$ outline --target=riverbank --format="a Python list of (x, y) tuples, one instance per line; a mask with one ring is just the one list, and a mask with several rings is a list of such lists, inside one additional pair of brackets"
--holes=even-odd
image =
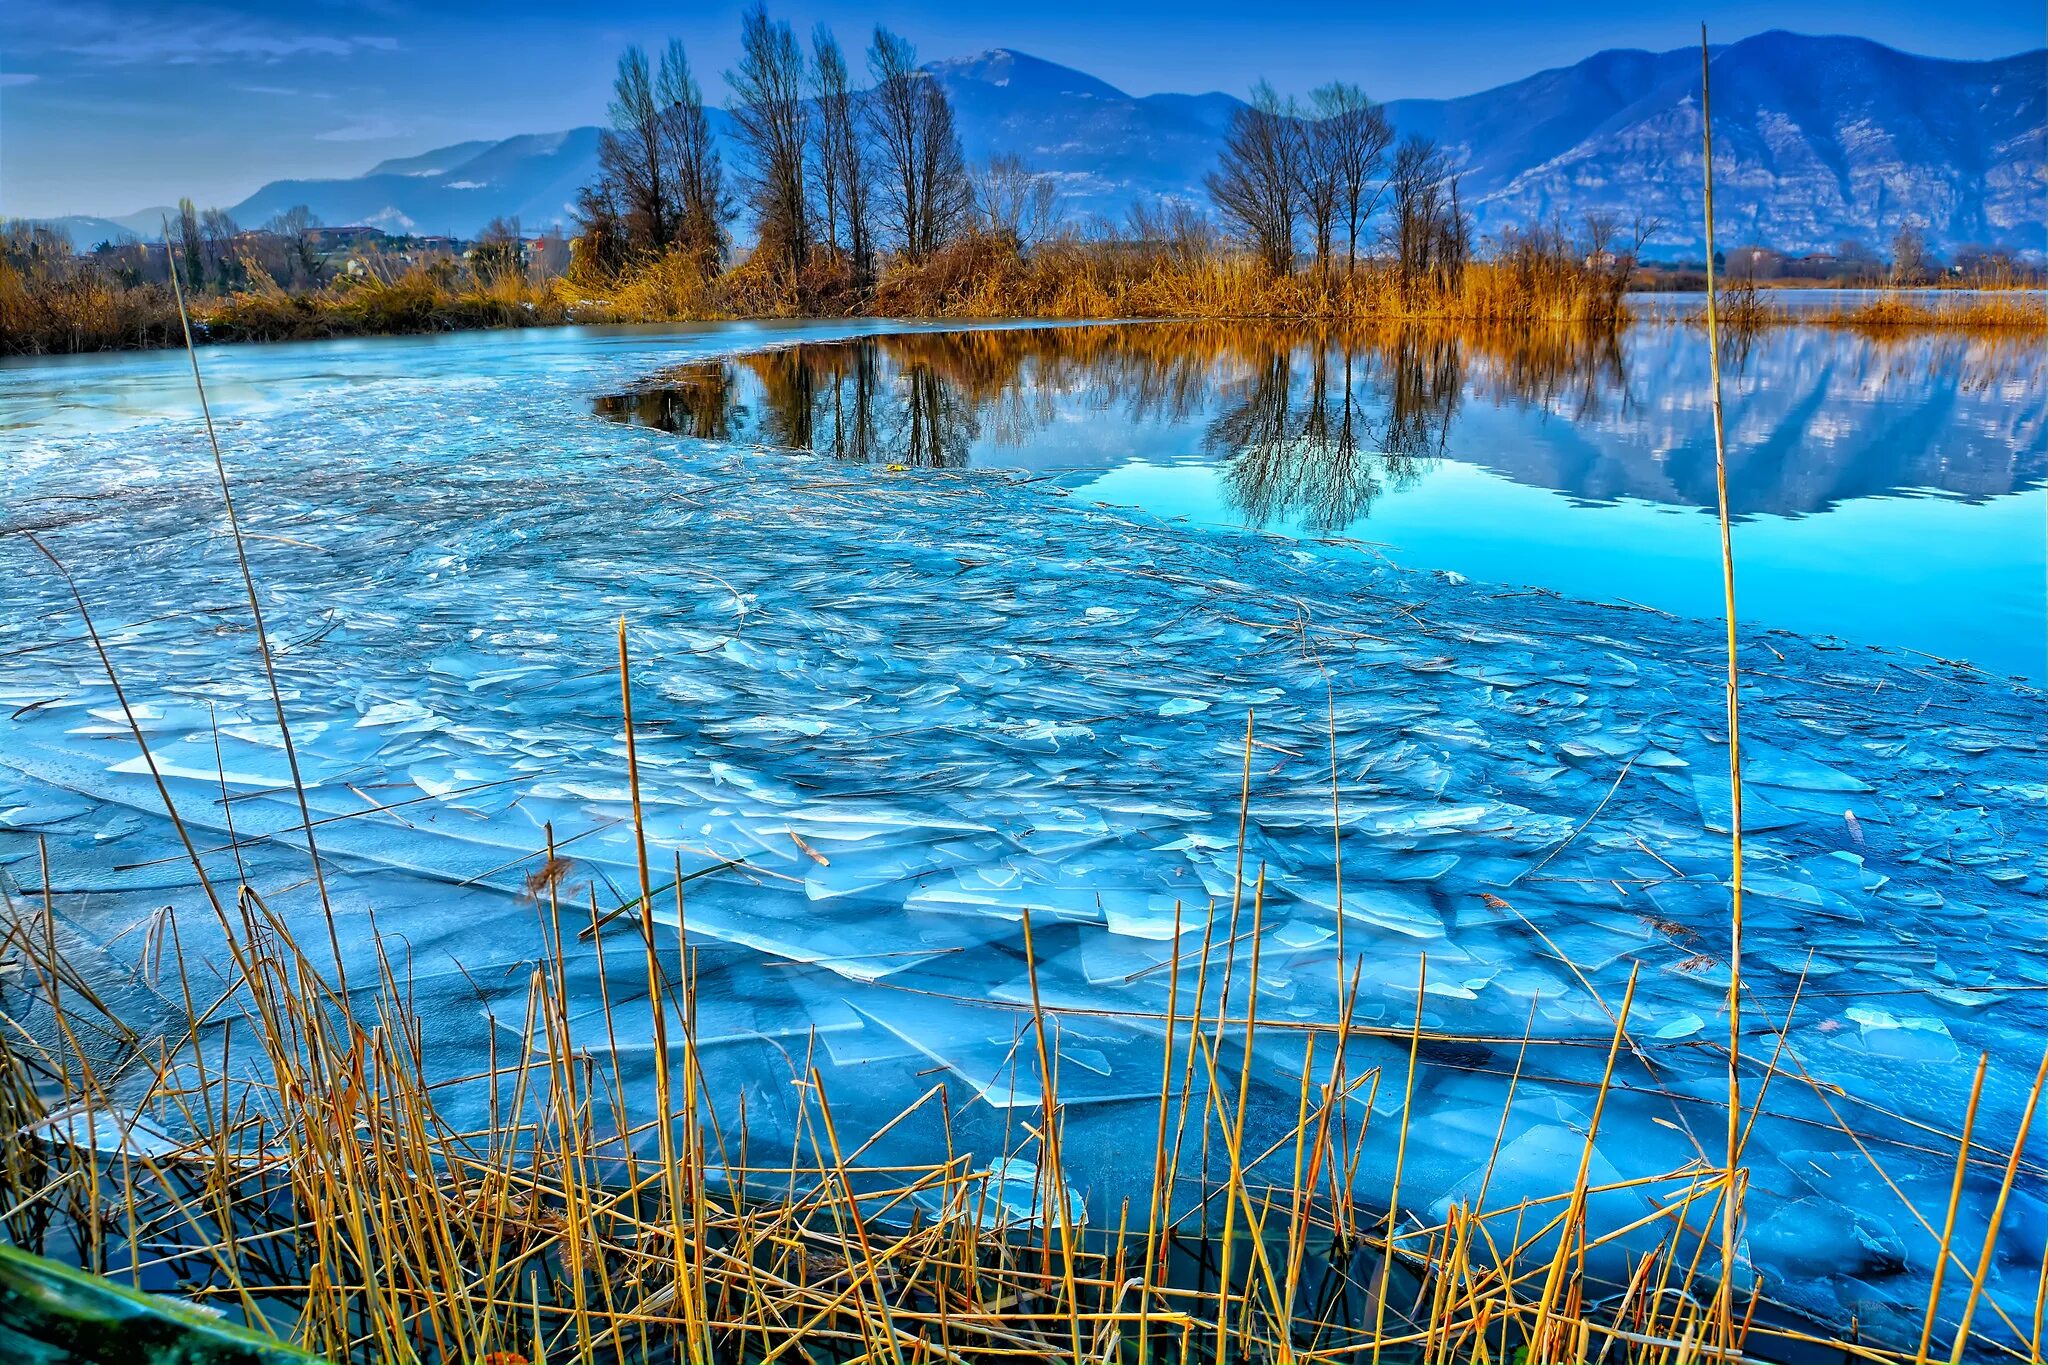
[[(189, 298), (196, 336), (212, 342), (273, 341), (557, 325), (809, 318), (1262, 320), (1354, 325), (1420, 322), (1491, 327), (1566, 327), (1605, 332), (1628, 324), (1636, 313), (1685, 315), (1697, 310), (1658, 297), (1631, 305), (1626, 267), (1598, 267), (1559, 253), (1524, 250), (1464, 265), (1454, 276), (1405, 278), (1378, 261), (1340, 272), (1306, 271), (1275, 277), (1246, 259), (1164, 243), (1054, 241), (1028, 252), (986, 237), (952, 242), (923, 262), (898, 261), (863, 286), (829, 262), (796, 285), (779, 282), (750, 261), (709, 278), (685, 255), (659, 257), (611, 276), (576, 273), (544, 279), (451, 266), (339, 278), (318, 289), (285, 290), (264, 278), (260, 287)], [(0, 264), (0, 354), (55, 354), (182, 345), (183, 331), (169, 284), (119, 282), (86, 265), (33, 273)], [(1788, 307), (1773, 296), (1793, 291), (1735, 290), (1727, 294), (1725, 324), (1738, 330), (1773, 325), (1819, 325), (1869, 329), (1952, 329), (2024, 335), (2048, 329), (2048, 300), (2037, 290), (1890, 291), (1831, 308)]]

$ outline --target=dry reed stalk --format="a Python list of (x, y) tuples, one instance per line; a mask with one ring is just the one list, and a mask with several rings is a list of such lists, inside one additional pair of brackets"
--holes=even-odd
[(1713, 157), (1710, 101), (1711, 55), (1704, 23), (1701, 28), (1702, 80), (1701, 110), (1705, 191), (1704, 208), (1707, 266), (1707, 308), (1718, 521), (1724, 602), (1725, 638), (1725, 708), (1728, 732), (1731, 842), (1729, 988), (1727, 998), (1729, 1041), (1725, 1182), (1722, 1198), (1721, 1284), (1717, 1298), (1721, 1350), (1735, 1349), (1733, 1305), (1734, 1255), (1741, 1215), (1741, 1180), (1738, 1174), (1741, 1144), (1740, 1015), (1743, 923), (1744, 805), (1740, 736), (1739, 669), (1735, 575), (1729, 507), (1719, 331), (1713, 269), (1714, 245)]
[(1989, 1053), (1980, 1053), (1971, 1088), (1961, 1132), (1944, 1223), (1940, 1236), (1940, 1248), (1930, 1282), (1924, 1324), (1914, 1360), (1922, 1365), (1927, 1361), (1938, 1316), (1940, 1299), (1967, 1172), (1976, 1116), (1989, 1061)]

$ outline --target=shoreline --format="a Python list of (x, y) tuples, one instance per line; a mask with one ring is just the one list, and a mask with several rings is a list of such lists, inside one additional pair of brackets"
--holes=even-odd
[[(1658, 291), (1619, 295), (1613, 313), (1585, 312), (1587, 301), (1573, 296), (1551, 305), (1532, 297), (1512, 297), (1502, 309), (1361, 306), (1303, 276), (1272, 282), (1274, 290), (1304, 295), (1300, 307), (1259, 308), (1203, 302), (1203, 295), (1241, 293), (1243, 282), (1227, 274), (1144, 281), (1137, 302), (1163, 293), (1171, 302), (1124, 309), (1124, 299), (1101, 295), (1111, 312), (1064, 309), (991, 310), (988, 299), (900, 311), (764, 311), (679, 308), (665, 293), (639, 298), (640, 284), (588, 295), (558, 280), (544, 284), (455, 289), (406, 277), (296, 293), (277, 291), (195, 299), (192, 320), (195, 342), (214, 345), (511, 330), (556, 326), (673, 325), (713, 322), (1005, 322), (1057, 324), (1095, 321), (1257, 323), (1317, 328), (1568, 331), (1590, 335), (1617, 334), (1643, 324), (1699, 323), (1703, 291)], [(1879, 290), (1736, 286), (1723, 292), (1722, 328), (1734, 336), (1784, 326), (1841, 328), (1879, 335), (1951, 332), (2026, 338), (2048, 330), (2048, 291), (2033, 288), (1903, 287)], [(183, 339), (174, 310), (164, 317), (118, 323), (118, 340), (95, 344), (57, 344), (62, 327), (37, 340), (24, 328), (0, 332), (0, 359), (179, 348)], [(1784, 304), (1784, 296), (1845, 295), (1836, 308)], [(1381, 285), (1361, 286), (1370, 301), (1387, 297)]]
[[(965, 329), (978, 326), (1070, 326), (1141, 323), (1294, 325), (1304, 329), (1413, 330), (1444, 333), (1514, 330), (1620, 336), (1640, 327), (1704, 326), (1703, 315), (1673, 311), (1665, 315), (1633, 316), (1617, 323), (1585, 323), (1408, 315), (1166, 314), (1124, 316), (851, 314), (790, 315), (776, 314), (695, 316), (658, 319), (576, 318), (398, 329), (316, 330), (276, 336), (214, 336), (195, 325), (194, 343), (201, 347), (233, 347), (555, 329), (622, 327), (661, 328), (723, 323), (796, 324), (876, 323), (917, 324)], [(1733, 338), (1786, 327), (1849, 331), (1872, 336), (1967, 335), (1993, 341), (2023, 341), (2048, 331), (2048, 311), (2037, 321), (1989, 324), (1937, 316), (1869, 321), (1810, 315), (1803, 309), (1781, 309), (1743, 328), (1724, 320), (1721, 328)], [(184, 349), (183, 337), (158, 342), (66, 350), (0, 352), (0, 364)], [(1657, 298), (1684, 298), (1688, 295), (1666, 294)]]
[[(1195, 330), (1257, 325), (1205, 318), (1129, 319), (893, 319), (858, 317), (811, 319), (725, 319), (678, 323), (598, 323), (515, 330), (530, 334), (549, 332), (572, 337), (586, 331), (658, 341), (671, 334), (686, 345), (686, 354), (649, 362), (648, 366), (594, 379), (593, 393), (616, 400), (661, 387), (660, 380), (670, 369), (701, 364), (726, 364), (814, 345), (994, 332), (1056, 332), (1067, 329), (1170, 328)], [(1653, 605), (1632, 601), (1625, 593), (1592, 591), (1469, 569), (1464, 563), (1404, 565), (1388, 557), (1383, 546), (1303, 525), (1291, 531), (1271, 524), (1204, 521), (1198, 527), (1203, 533), (1258, 538), (1280, 544), (1332, 547), (1358, 554), (1358, 546), (1387, 571), (1427, 576), (1448, 572), (1503, 591), (1528, 592), (1561, 601), (1656, 613), (1677, 621), (1705, 621), (1714, 614), (1705, 607), (1671, 603)], [(1744, 630), (1819, 644), (1820, 648), (1895, 652), (1997, 684), (2039, 691), (2045, 683), (2029, 669), (2002, 668), (1961, 651), (1942, 654), (1854, 631), (1817, 630), (1769, 616), (1744, 616)], [(1318, 329), (1367, 345), (1376, 338), (1419, 329), (1422, 335), (1463, 337), (1473, 344), (1498, 332), (1471, 328), (1446, 328), (1421, 324), (1384, 330), (1368, 326)], [(1574, 501), (1586, 495), (1572, 487), (1525, 480), (1484, 459), (1464, 457), (1459, 462), (1530, 489)], [(1182, 515), (1110, 497), (1102, 505), (1171, 530)], [(373, 337), (312, 338), (307, 340), (431, 342), (480, 335), (482, 328), (464, 332), (413, 334)], [(1668, 502), (1652, 494), (1614, 493), (1622, 502), (1643, 501), (1666, 510), (1711, 513), (1711, 506), (1685, 501)], [(1611, 335), (1620, 336), (1632, 330), (1670, 334), (1687, 320), (1668, 316), (1641, 318)], [(87, 355), (0, 358), (0, 366), (32, 367), (43, 362), (89, 361)], [(123, 424), (125, 430), (166, 419), (168, 408), (136, 413)], [(977, 467), (970, 473), (1000, 479), (1018, 478), (1017, 470), (998, 463)], [(653, 434), (687, 448), (701, 437), (657, 430)], [(572, 399), (564, 421), (587, 415), (580, 400)], [(644, 425), (623, 413), (598, 414), (632, 427)], [(744, 447), (722, 438), (709, 438), (715, 448), (728, 451)], [(216, 415), (233, 418), (233, 408), (216, 395)], [(305, 341), (246, 343), (257, 348), (304, 345)], [(777, 448), (812, 459), (824, 453), (797, 447)], [(1834, 510), (1833, 501), (1782, 516)], [(857, 458), (850, 465), (831, 460), (827, 467), (859, 469), (867, 465)], [(1952, 334), (1936, 329), (1908, 334), (1940, 338)], [(114, 358), (143, 352), (88, 353)], [(923, 470), (924, 476), (971, 471)], [(711, 347), (701, 354), (689, 349), (690, 342)], [(1949, 492), (1947, 485), (1929, 486), (1933, 492)], [(1080, 477), (1078, 466), (1063, 475)], [(785, 326), (802, 330), (781, 335)], [(206, 343), (206, 350), (229, 343)]]

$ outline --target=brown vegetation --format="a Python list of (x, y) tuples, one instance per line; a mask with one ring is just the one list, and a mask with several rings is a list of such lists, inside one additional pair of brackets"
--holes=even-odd
[[(318, 287), (287, 289), (257, 270), (241, 288), (191, 297), (195, 327), (202, 340), (258, 341), (607, 322), (659, 323), (754, 317), (830, 317), (1291, 320), (1350, 323), (1440, 320), (1493, 327), (1566, 324), (1608, 329), (1630, 320), (1623, 270), (1587, 264), (1575, 244), (1548, 232), (1511, 236), (1488, 257), (1465, 264), (1453, 278), (1405, 278), (1395, 262), (1376, 257), (1351, 268), (1276, 274), (1191, 216), (1139, 214), (1127, 232), (1091, 236), (1067, 231), (1027, 246), (1016, 231), (979, 231), (956, 236), (919, 263), (897, 255), (863, 288), (849, 253), (818, 257), (794, 284), (755, 253), (720, 272), (706, 273), (697, 247), (681, 245), (607, 273), (583, 261), (564, 278), (528, 270), (490, 271), (471, 260), (338, 277)], [(177, 344), (181, 333), (168, 284), (126, 281), (92, 261), (59, 254), (0, 258), (0, 354), (64, 353)], [(1789, 306), (1745, 282), (1722, 291), (1722, 323), (1733, 332), (1787, 324), (2028, 332), (2048, 327), (2048, 300), (2026, 290), (1895, 294), (1829, 309)], [(1014, 209), (1013, 223), (1029, 216), (1028, 202)]]
[(96, 269), (69, 270), (0, 258), (0, 354), (74, 353), (112, 349), (161, 347), (176, 344), (181, 336), (178, 316), (170, 288), (155, 284), (129, 284)]
[(1961, 329), (2048, 329), (2048, 296), (2037, 290), (1998, 290), (1969, 293), (1942, 291), (1917, 296), (1888, 293), (1863, 303), (1824, 310), (1813, 316), (1793, 315), (1792, 310), (1779, 310), (1778, 321), (1805, 321), (1867, 329), (1947, 327)]
[[(1941, 330), (1979, 334), (1987, 337), (2020, 336), (2048, 329), (2048, 293), (2030, 284), (1973, 283), (1953, 288), (1888, 289), (1815, 304), (1800, 303), (1797, 291), (1759, 287), (1753, 280), (1740, 280), (1717, 291), (1720, 326), (1737, 338), (1778, 326), (1826, 326), (1883, 334), (1914, 330)], [(1653, 302), (1643, 310), (1646, 320), (1703, 322), (1704, 310), (1683, 295)]]
[[(1027, 250), (1004, 234), (977, 233), (957, 237), (920, 262), (898, 257), (883, 270), (868, 299), (854, 311), (873, 316), (1066, 319), (1119, 318), (1368, 320), (1437, 319), (1470, 321), (1614, 324), (1625, 320), (1620, 276), (1581, 265), (1567, 256), (1513, 253), (1471, 264), (1452, 279), (1408, 280), (1389, 263), (1370, 262), (1351, 272), (1274, 274), (1253, 258), (1210, 242), (1138, 237), (1061, 235)], [(660, 309), (685, 296), (699, 302), (698, 316), (734, 316), (754, 313), (817, 314), (801, 297), (779, 297), (765, 309), (744, 267), (718, 279), (690, 282), (685, 266), (660, 259), (598, 290), (618, 320), (663, 321), (677, 317)], [(813, 290), (832, 286), (832, 273), (818, 270), (807, 279)]]

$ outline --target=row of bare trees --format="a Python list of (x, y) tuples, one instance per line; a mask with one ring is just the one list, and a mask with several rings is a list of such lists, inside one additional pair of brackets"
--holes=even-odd
[[(974, 232), (1022, 249), (1059, 233), (1061, 210), (1053, 179), (1006, 155), (969, 168), (944, 85), (918, 64), (910, 43), (878, 25), (865, 54), (867, 84), (859, 86), (839, 40), (821, 23), (807, 44), (756, 0), (742, 18), (739, 61), (726, 72), (729, 168), (723, 163), (712, 119), (681, 43), (672, 41), (653, 68), (637, 46), (621, 57), (597, 181), (581, 192), (582, 256), (605, 272), (680, 249), (707, 280), (730, 264), (734, 225), (744, 217), (754, 244), (751, 260), (785, 296), (806, 296), (824, 279), (865, 291), (885, 254), (920, 265), (964, 233)], [(1338, 80), (1299, 98), (1282, 96), (1263, 80), (1233, 115), (1217, 167), (1206, 179), (1215, 219), (1181, 199), (1139, 206), (1117, 246), (1161, 251), (1190, 267), (1215, 257), (1219, 223), (1274, 276), (1293, 275), (1304, 260), (1323, 277), (1354, 272), (1368, 253), (1385, 260), (1405, 291), (1456, 292), (1474, 248), (1453, 159), (1430, 139), (1415, 134), (1399, 141), (1386, 111), (1357, 86)], [(1547, 262), (1560, 260), (1559, 239), (1544, 239)], [(1581, 258), (1608, 255), (1603, 239)]]
[(578, 212), (588, 247), (601, 262), (617, 263), (633, 248), (660, 250), (679, 247), (715, 265), (722, 259), (732, 208), (702, 95), (680, 42), (671, 41), (654, 69), (639, 46), (629, 47), (620, 59), (609, 110), (610, 126), (599, 136), (599, 179), (580, 190)]
[(652, 71), (642, 50), (631, 46), (620, 60), (607, 130), (600, 136), (600, 178), (580, 193), (579, 214), (589, 260), (612, 270), (637, 257), (680, 249), (692, 254), (706, 276), (725, 267), (732, 247), (731, 225), (746, 211), (756, 244), (754, 258), (794, 287), (820, 259), (842, 267), (856, 286), (870, 281), (884, 249), (922, 262), (969, 223), (979, 201), (990, 206), (985, 216), (1016, 231), (1047, 212), (1038, 180), (1012, 161), (993, 163), (981, 179), (988, 197), (983, 202), (968, 174), (950, 102), (940, 82), (918, 67), (913, 45), (878, 25), (865, 56), (870, 85), (856, 89), (844, 50), (826, 25), (814, 29), (807, 54), (787, 22), (773, 19), (759, 0), (743, 15), (740, 61), (724, 75), (736, 163), (728, 175), (714, 139), (711, 119), (681, 43), (672, 41)]
[(274, 215), (259, 228), (245, 230), (228, 211), (213, 206), (200, 210), (190, 198), (182, 198), (163, 223), (164, 247), (157, 248), (133, 236), (103, 241), (83, 255), (74, 253), (67, 237), (23, 223), (8, 224), (7, 254), (44, 267), (71, 269), (89, 267), (122, 285), (166, 284), (174, 264), (182, 285), (189, 293), (225, 293), (248, 286), (254, 270), (289, 286), (318, 286), (329, 270), (328, 256), (316, 240), (320, 222), (303, 204)]
[(1293, 273), (1305, 241), (1312, 265), (1320, 271), (1355, 268), (1383, 201), (1391, 199), (1389, 218), (1378, 233), (1404, 279), (1454, 281), (1470, 252), (1470, 227), (1459, 203), (1456, 176), (1448, 158), (1432, 141), (1414, 134), (1395, 147), (1394, 130), (1383, 108), (1356, 86), (1337, 81), (1314, 90), (1306, 102), (1282, 97), (1264, 80), (1254, 86), (1251, 101), (1234, 113), (1217, 169), (1206, 182), (1214, 206), (1273, 274)]
[[(321, 221), (302, 204), (274, 215), (259, 228), (246, 232), (227, 211), (213, 206), (200, 211), (189, 197), (179, 199), (176, 212), (165, 224), (167, 250), (174, 255), (184, 287), (191, 292), (228, 292), (248, 285), (252, 266), (276, 280), (296, 287), (321, 284), (329, 262), (315, 240)], [(108, 264), (141, 277), (149, 274), (143, 265), (149, 253), (138, 246), (131, 250), (109, 242), (99, 249)]]

